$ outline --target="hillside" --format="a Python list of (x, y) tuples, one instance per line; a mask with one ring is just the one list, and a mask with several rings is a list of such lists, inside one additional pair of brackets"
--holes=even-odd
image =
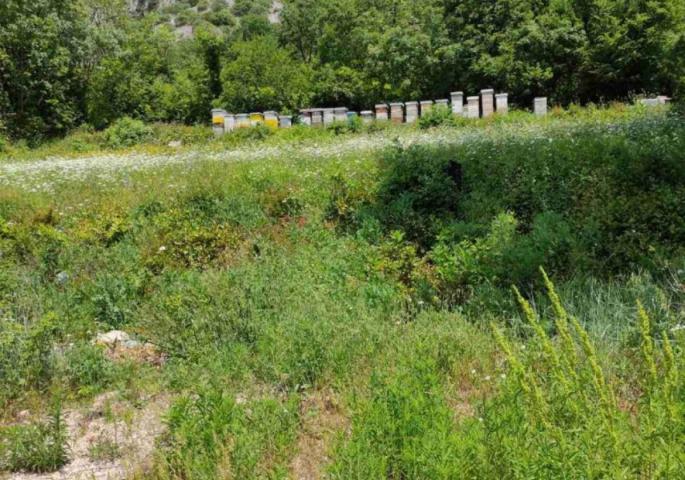
[(0, 467), (10, 480), (104, 477), (121, 479), (306, 478), (648, 478), (677, 477), (683, 466), (685, 314), (685, 121), (668, 107), (618, 106), (554, 111), (544, 119), (525, 112), (434, 126), (377, 124), (319, 129), (297, 126), (288, 130), (244, 129), (213, 139), (209, 127), (158, 126), (128, 146), (112, 143), (112, 132), (80, 132), (36, 150), (18, 148), (0, 161)]
[(228, 12), (239, 17), (253, 11), (264, 11), (268, 12), (268, 18), (271, 23), (279, 23), (279, 13), (283, 7), (282, 1), (274, 0), (270, 3), (260, 0), (238, 0), (232, 0), (200, 1), (196, 0), (191, 2), (180, 0), (126, 0), (129, 13), (135, 16), (142, 16), (153, 13), (170, 14), (170, 21), (177, 26), (183, 26), (181, 22), (193, 19), (193, 15), (201, 16), (210, 14), (221, 15)]

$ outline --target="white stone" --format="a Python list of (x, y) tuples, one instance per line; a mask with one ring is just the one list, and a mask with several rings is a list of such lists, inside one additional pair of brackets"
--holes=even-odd
[(57, 274), (55, 279), (58, 284), (63, 285), (67, 283), (69, 279), (69, 276), (67, 272), (62, 271)]
[(130, 336), (126, 332), (118, 330), (114, 330), (103, 334), (98, 334), (97, 338), (95, 343), (103, 345), (112, 346), (119, 344), (124, 344), (127, 342), (131, 341)]

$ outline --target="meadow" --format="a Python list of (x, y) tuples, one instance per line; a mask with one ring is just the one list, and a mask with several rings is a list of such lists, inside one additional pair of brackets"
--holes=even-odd
[[(678, 478), (685, 466), (685, 381), (682, 374), (685, 341), (685, 125), (681, 115), (668, 109), (618, 105), (554, 111), (545, 119), (521, 112), (472, 122), (455, 121), (438, 113), (417, 127), (341, 125), (321, 131), (301, 127), (275, 133), (261, 128), (212, 139), (205, 128), (121, 124), (104, 132), (81, 131), (37, 150), (15, 144), (0, 155), (0, 477), (25, 478), (69, 467), (79, 449), (69, 415), (80, 410), (88, 420), (135, 431), (150, 405), (163, 406), (150, 454), (117, 477), (137, 479), (421, 479)], [(86, 450), (92, 467), (126, 459), (132, 446), (117, 429), (89, 440)], [(114, 330), (127, 332), (131, 340), (102, 345), (97, 336)]]

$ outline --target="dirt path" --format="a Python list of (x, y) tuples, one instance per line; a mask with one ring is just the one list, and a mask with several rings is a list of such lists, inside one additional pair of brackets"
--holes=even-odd
[(303, 400), (301, 405), (302, 427), (300, 435), (297, 441), (297, 453), (291, 463), (291, 480), (318, 480), (322, 478), (326, 467), (330, 462), (329, 456), (331, 445), (336, 435), (349, 429), (349, 421), (342, 411), (334, 395), (330, 392), (317, 392)]
[[(104, 394), (97, 398), (90, 408), (83, 410), (71, 410), (65, 412), (65, 420), (69, 433), (70, 462), (58, 472), (42, 474), (15, 473), (3, 478), (11, 480), (124, 480), (133, 472), (143, 470), (149, 465), (155, 446), (155, 440), (163, 431), (162, 417), (169, 404), (169, 399), (163, 395), (147, 399), (142, 408), (135, 408), (126, 402), (117, 400), (113, 394)], [(106, 453), (112, 445), (116, 445), (116, 459), (98, 458), (98, 456), (107, 457)]]

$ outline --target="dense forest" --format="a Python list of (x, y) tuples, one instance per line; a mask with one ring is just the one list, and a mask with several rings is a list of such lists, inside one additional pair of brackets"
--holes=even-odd
[(368, 107), (378, 101), (442, 98), (453, 88), (473, 93), (488, 86), (511, 93), (514, 102), (526, 106), (533, 96), (543, 94), (560, 104), (606, 101), (644, 93), (677, 94), (685, 78), (685, 3), (681, 0), (326, 0), (289, 0), (273, 3), (269, 0), (194, 0), (171, 2), (108, 0), (3, 0), (0, 4), (0, 134), (35, 144), (84, 124), (101, 129), (123, 115), (150, 121), (204, 123), (213, 104), (238, 111), (273, 109), (290, 112), (306, 105)]

